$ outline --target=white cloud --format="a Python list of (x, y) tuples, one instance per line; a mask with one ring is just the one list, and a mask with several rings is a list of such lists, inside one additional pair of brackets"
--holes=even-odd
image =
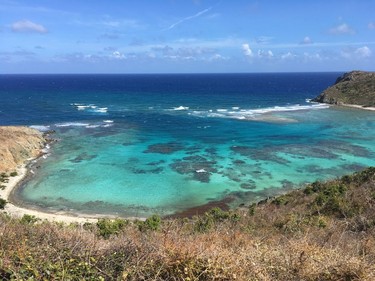
[(253, 57), (254, 55), (249, 45), (250, 44), (245, 43), (247, 44), (243, 44), (242, 46), (242, 49), (244, 53), (244, 55), (249, 57)]
[(310, 37), (308, 36), (304, 37), (304, 38), (300, 43), (305, 45), (312, 44), (313, 43)]
[(363, 58), (368, 57), (370, 57), (372, 53), (370, 49), (366, 46), (358, 48), (357, 48), (354, 53), (358, 56)]
[(262, 58), (272, 58), (274, 55), (272, 51), (270, 50), (266, 51), (262, 50), (258, 50), (258, 56)]
[(282, 61), (283, 60), (287, 60), (292, 59), (296, 57), (296, 55), (295, 55), (290, 52), (283, 54), (281, 56)]
[(306, 52), (304, 52), (303, 56), (305, 61), (318, 61), (322, 60), (322, 58), (320, 54), (318, 53), (311, 53), (313, 54)]
[(368, 28), (372, 30), (375, 30), (375, 23), (374, 22), (370, 22), (368, 25)]
[(344, 34), (355, 34), (355, 30), (350, 27), (350, 26), (345, 23), (344, 23), (330, 29), (329, 32), (332, 34), (337, 34), (335, 35)]
[(211, 55), (213, 56), (208, 59), (210, 61), (218, 61), (227, 60), (230, 58), (221, 55), (217, 53), (213, 55)]
[(124, 59), (126, 58), (124, 54), (118, 51), (115, 51), (113, 52), (111, 57), (115, 59)]
[(14, 22), (11, 26), (12, 31), (15, 32), (35, 33), (47, 33), (48, 31), (44, 26), (33, 22), (28, 20), (22, 20), (20, 21)]
[(257, 44), (269, 44), (270, 42), (273, 38), (274, 37), (266, 36), (259, 36), (261, 37), (257, 37), (255, 40)]
[(370, 48), (366, 46), (365, 46), (354, 49), (355, 48), (346, 48), (342, 50), (341, 51), (341, 56), (347, 59), (361, 59), (370, 57), (372, 54), (372, 52)]

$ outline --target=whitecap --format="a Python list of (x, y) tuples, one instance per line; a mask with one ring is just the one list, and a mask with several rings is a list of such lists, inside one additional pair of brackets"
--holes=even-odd
[(60, 123), (54, 125), (57, 127), (85, 127), (91, 125), (88, 123), (72, 122), (69, 122), (65, 123)]
[(50, 126), (46, 125), (47, 126), (43, 125), (32, 125), (28, 127), (31, 127), (29, 128), (35, 129), (41, 132), (45, 132), (50, 130)]
[(195, 171), (198, 173), (204, 173), (208, 172), (204, 169), (200, 169)]
[(181, 106), (177, 107), (174, 107), (173, 110), (178, 111), (185, 110), (189, 110), (189, 107)]
[(111, 120), (103, 120), (104, 123), (113, 123), (115, 121)]
[(96, 108), (92, 111), (99, 113), (107, 113), (108, 109), (107, 107), (103, 107), (101, 108)]
[[(264, 120), (273, 120), (269, 115), (274, 114), (286, 112), (302, 111), (311, 110), (317, 110), (326, 109), (330, 107), (329, 105), (325, 104), (317, 104), (313, 104), (305, 105), (295, 104), (297, 105), (277, 106), (264, 108), (250, 109), (242, 109), (238, 111), (229, 111), (226, 109), (217, 109), (214, 113), (212, 110), (204, 111), (192, 111), (191, 114), (195, 116), (202, 117), (227, 118), (242, 120), (263, 120), (261, 116), (265, 116)], [(274, 116), (274, 119), (286, 120), (286, 117), (280, 117)]]
[(88, 128), (97, 128), (101, 126), (99, 125), (88, 125), (84, 127)]

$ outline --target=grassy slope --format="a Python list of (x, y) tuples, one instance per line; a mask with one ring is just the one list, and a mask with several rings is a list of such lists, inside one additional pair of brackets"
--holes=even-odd
[(335, 84), (327, 89), (319, 96), (313, 100), (320, 102), (335, 104), (340, 104), (340, 103), (360, 105), (370, 107), (375, 107), (375, 73), (370, 72), (356, 71), (346, 73), (346, 74), (338, 79)]
[(375, 168), (370, 168), (362, 172), (326, 183), (314, 183), (303, 190), (295, 191), (249, 208), (226, 213), (215, 208), (204, 215), (190, 219), (160, 220), (156, 215), (145, 222), (130, 222), (118, 219), (114, 221), (102, 220), (96, 225), (79, 226), (75, 225), (66, 226), (45, 222), (35, 223), (35, 218), (27, 216), (20, 220), (10, 218), (5, 215), (0, 216), (0, 279), (73, 280), (375, 280)]

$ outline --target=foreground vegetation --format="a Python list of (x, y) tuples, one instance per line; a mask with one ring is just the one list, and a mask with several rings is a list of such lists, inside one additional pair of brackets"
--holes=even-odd
[(96, 224), (74, 225), (63, 225), (56, 223), (42, 222), (32, 216), (25, 216), (21, 219), (13, 219), (4, 214), (0, 216), (0, 279), (5, 280), (375, 280), (375, 168), (370, 168), (353, 175), (325, 183), (316, 182), (303, 189), (245, 208), (228, 212), (215, 209), (191, 219), (161, 219), (156, 215), (143, 222), (138, 221), (132, 222), (122, 219), (110, 220), (102, 219)]

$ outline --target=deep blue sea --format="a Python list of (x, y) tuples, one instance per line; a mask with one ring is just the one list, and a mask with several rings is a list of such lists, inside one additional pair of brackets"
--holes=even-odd
[(59, 140), (51, 146), (48, 156), (33, 167), (34, 176), (16, 192), (16, 198), (26, 204), (57, 211), (110, 214), (143, 217), (155, 213), (166, 215), (231, 197), (231, 207), (246, 204), (319, 180), (331, 179), (375, 164), (375, 112), (334, 107), (308, 102), (335, 82), (340, 73), (285, 73), (276, 74), (96, 75), (0, 75), (0, 125), (26, 125), (42, 130), (55, 130), (54, 138)]

